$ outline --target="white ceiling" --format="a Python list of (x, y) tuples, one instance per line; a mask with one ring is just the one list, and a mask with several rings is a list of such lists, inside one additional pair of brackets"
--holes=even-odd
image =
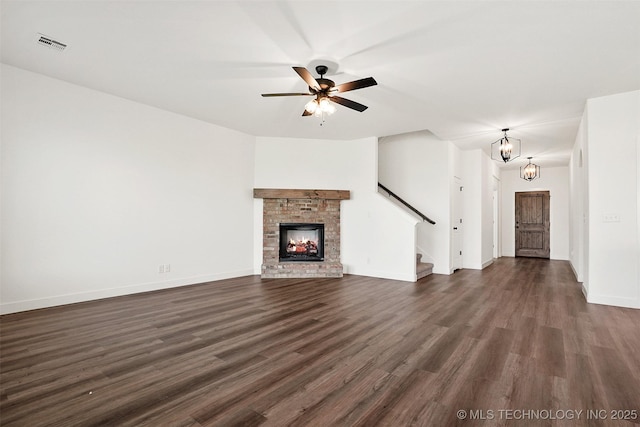
[[(348, 140), (368, 136), (387, 136), (426, 129), (464, 149), (487, 148), (501, 136), (500, 128), (511, 127), (510, 136), (522, 139), (522, 164), (526, 155), (542, 166), (567, 164), (586, 99), (640, 89), (640, 1), (275, 1), (55, 1), (1, 0), (1, 55), (4, 63), (254, 135)], [(338, 66), (326, 76), (338, 84), (373, 75), (379, 85), (347, 93), (342, 96), (370, 106), (363, 114), (341, 106), (321, 127), (316, 117), (301, 117), (307, 97), (263, 98), (260, 93), (307, 91), (306, 84), (290, 67), (305, 66), (315, 75), (312, 65), (327, 59)], [(45, 48), (35, 43), (39, 32), (68, 45), (64, 53)]]

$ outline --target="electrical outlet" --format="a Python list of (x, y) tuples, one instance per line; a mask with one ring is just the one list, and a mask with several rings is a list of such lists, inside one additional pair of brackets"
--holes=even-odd
[(620, 222), (620, 215), (616, 213), (608, 213), (603, 215), (603, 222)]
[(165, 273), (169, 273), (171, 271), (171, 267), (170, 264), (166, 264), (164, 267), (164, 269)]
[(161, 274), (165, 272), (165, 266), (163, 265), (159, 265), (158, 272), (159, 273)]

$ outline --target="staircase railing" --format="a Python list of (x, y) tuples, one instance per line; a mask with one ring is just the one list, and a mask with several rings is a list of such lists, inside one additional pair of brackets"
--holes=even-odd
[(404, 200), (390, 190), (380, 183), (378, 183), (378, 187), (385, 191), (389, 196), (394, 198), (410, 210), (423, 219), (423, 221), (427, 221), (431, 224), (435, 224), (435, 221), (432, 220)]

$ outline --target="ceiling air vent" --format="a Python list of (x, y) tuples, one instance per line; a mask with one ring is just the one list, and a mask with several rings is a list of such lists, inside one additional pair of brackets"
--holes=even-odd
[(53, 39), (42, 34), (38, 33), (37, 36), (37, 43), (42, 46), (47, 47), (54, 50), (61, 51), (66, 50), (64, 49), (68, 46), (65, 44), (57, 41)]

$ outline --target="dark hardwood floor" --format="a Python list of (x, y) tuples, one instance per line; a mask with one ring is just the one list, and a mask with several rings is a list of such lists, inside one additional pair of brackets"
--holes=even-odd
[[(255, 276), (1, 316), (1, 371), (0, 418), (2, 426), (207, 426), (211, 425), (340, 426), (451, 426), (628, 426), (640, 424), (640, 311), (587, 304), (567, 262), (520, 258), (501, 258), (483, 271), (461, 270), (450, 276), (432, 275), (414, 283), (350, 276), (339, 279), (286, 279), (262, 280)], [(459, 420), (459, 410), (464, 410), (466, 418)], [(636, 418), (631, 422), (612, 418)]]

